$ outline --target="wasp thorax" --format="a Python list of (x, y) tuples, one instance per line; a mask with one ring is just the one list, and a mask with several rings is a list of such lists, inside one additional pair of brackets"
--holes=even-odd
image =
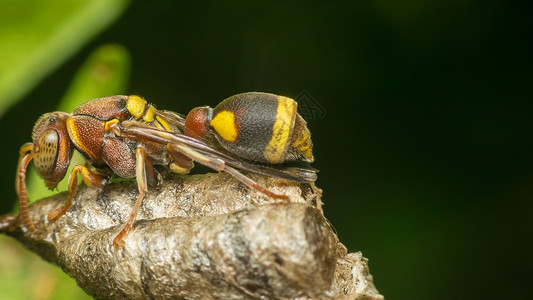
[(34, 152), (34, 164), (37, 171), (42, 177), (46, 177), (47, 175), (51, 174), (54, 169), (58, 152), (59, 146), (59, 135), (55, 130), (51, 129), (47, 129), (40, 134), (37, 141), (35, 141)]

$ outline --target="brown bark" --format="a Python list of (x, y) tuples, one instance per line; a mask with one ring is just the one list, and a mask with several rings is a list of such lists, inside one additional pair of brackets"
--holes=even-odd
[(169, 176), (160, 187), (150, 187), (124, 249), (116, 250), (112, 244), (112, 240), (128, 217), (137, 196), (136, 183), (130, 180), (118, 180), (102, 189), (81, 188), (75, 197), (73, 207), (55, 222), (49, 222), (45, 216), (65, 202), (66, 194), (62, 193), (36, 202), (30, 206), (30, 216), (37, 230), (34, 234), (21, 227), (18, 218), (10, 215), (0, 217), (0, 231), (13, 237), (47, 260), (60, 266), (75, 279), (80, 287), (98, 299), (384, 299), (374, 287), (367, 265), (367, 260), (359, 253), (347, 253), (346, 248), (340, 243), (323, 215), (321, 207), (321, 191), (312, 184), (297, 184), (273, 178), (254, 177), (262, 186), (291, 196), (291, 205), (275, 203), (264, 196), (247, 188), (227, 174), (209, 174), (190, 176)]

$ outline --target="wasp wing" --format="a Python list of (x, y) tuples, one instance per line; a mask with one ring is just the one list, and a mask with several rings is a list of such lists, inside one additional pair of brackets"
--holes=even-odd
[(156, 116), (157, 116), (167, 123), (170, 127), (171, 131), (176, 131), (183, 132), (183, 128), (185, 127), (185, 122), (186, 116), (183, 115), (172, 111), (166, 110), (156, 110)]
[(186, 146), (193, 150), (214, 160), (222, 160), (226, 164), (239, 169), (269, 176), (276, 177), (302, 183), (307, 183), (316, 181), (318, 171), (305, 163), (297, 164), (267, 165), (247, 161), (216, 149), (210, 146), (201, 140), (187, 136), (178, 132), (170, 132), (156, 128), (144, 123), (132, 121), (124, 121), (119, 125), (120, 135), (129, 139), (138, 140), (146, 139), (155, 142), (164, 144), (175, 143)]

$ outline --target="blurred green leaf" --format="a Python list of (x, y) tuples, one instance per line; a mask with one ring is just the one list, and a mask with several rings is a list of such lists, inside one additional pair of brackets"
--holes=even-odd
[[(58, 110), (67, 112), (71, 112), (81, 104), (91, 99), (101, 97), (125, 93), (129, 79), (131, 64), (130, 56), (127, 50), (119, 45), (104, 45), (94, 51), (80, 69), (75, 75), (65, 95), (58, 106)], [(35, 200), (52, 195), (58, 192), (57, 190), (51, 191), (46, 188), (42, 179), (39, 177), (34, 168), (30, 168), (28, 179), (28, 195), (30, 200)], [(68, 175), (74, 166), (78, 164), (84, 164), (84, 159), (79, 153), (75, 151), (66, 177), (58, 184), (58, 191), (64, 191), (68, 189)]]
[(81, 104), (91, 99), (125, 93), (127, 87), (131, 66), (131, 59), (128, 51), (123, 47), (119, 45), (108, 44), (100, 47), (91, 54), (75, 76), (59, 105), (58, 110), (67, 112), (71, 112)]
[(129, 0), (62, 0), (50, 1), (28, 0), (2, 0), (0, 4), (0, 55), (0, 107), (0, 116), (5, 112), (7, 108), (23, 96), (43, 78), (76, 52), (86, 43), (104, 29), (121, 15), (129, 3)]
[(1, 235), (0, 240), (0, 295), (2, 299), (11, 300), (40, 300), (63, 299), (93, 299), (86, 294), (76, 285), (75, 281), (66, 274), (58, 267), (44, 261), (39, 257), (25, 249), (16, 241), (6, 236)]

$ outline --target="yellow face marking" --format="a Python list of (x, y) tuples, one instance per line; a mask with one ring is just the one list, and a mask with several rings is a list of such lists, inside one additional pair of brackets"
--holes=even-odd
[(67, 128), (69, 135), (76, 145), (80, 148), (88, 155), (93, 158), (96, 157), (94, 153), (89, 150), (80, 140), (79, 136), (72, 117), (68, 117), (66, 122)]
[(297, 105), (295, 101), (287, 97), (279, 96), (275, 122), (273, 126), (273, 132), (272, 137), (265, 149), (264, 155), (267, 160), (272, 163), (278, 163), (282, 161), (282, 157), (287, 144), (288, 138), (291, 130), (294, 124), (294, 117), (295, 119)]
[(145, 115), (143, 116), (142, 120), (148, 123), (152, 122), (154, 120), (155, 114), (155, 110), (153, 106), (149, 105), (147, 110), (146, 111)]
[(211, 120), (210, 125), (223, 139), (229, 142), (233, 142), (237, 139), (238, 133), (237, 128), (235, 122), (235, 117), (233, 113), (226, 110), (220, 112)]
[(171, 132), (170, 127), (167, 122), (158, 116), (155, 117), (158, 122), (158, 123), (155, 125), (159, 127), (161, 126), (164, 127), (160, 129), (166, 129), (164, 130)]
[(138, 96), (134, 95), (128, 97), (126, 107), (127, 105), (127, 109), (133, 117), (138, 118), (140, 118), (144, 113), (147, 102), (147, 101)]

